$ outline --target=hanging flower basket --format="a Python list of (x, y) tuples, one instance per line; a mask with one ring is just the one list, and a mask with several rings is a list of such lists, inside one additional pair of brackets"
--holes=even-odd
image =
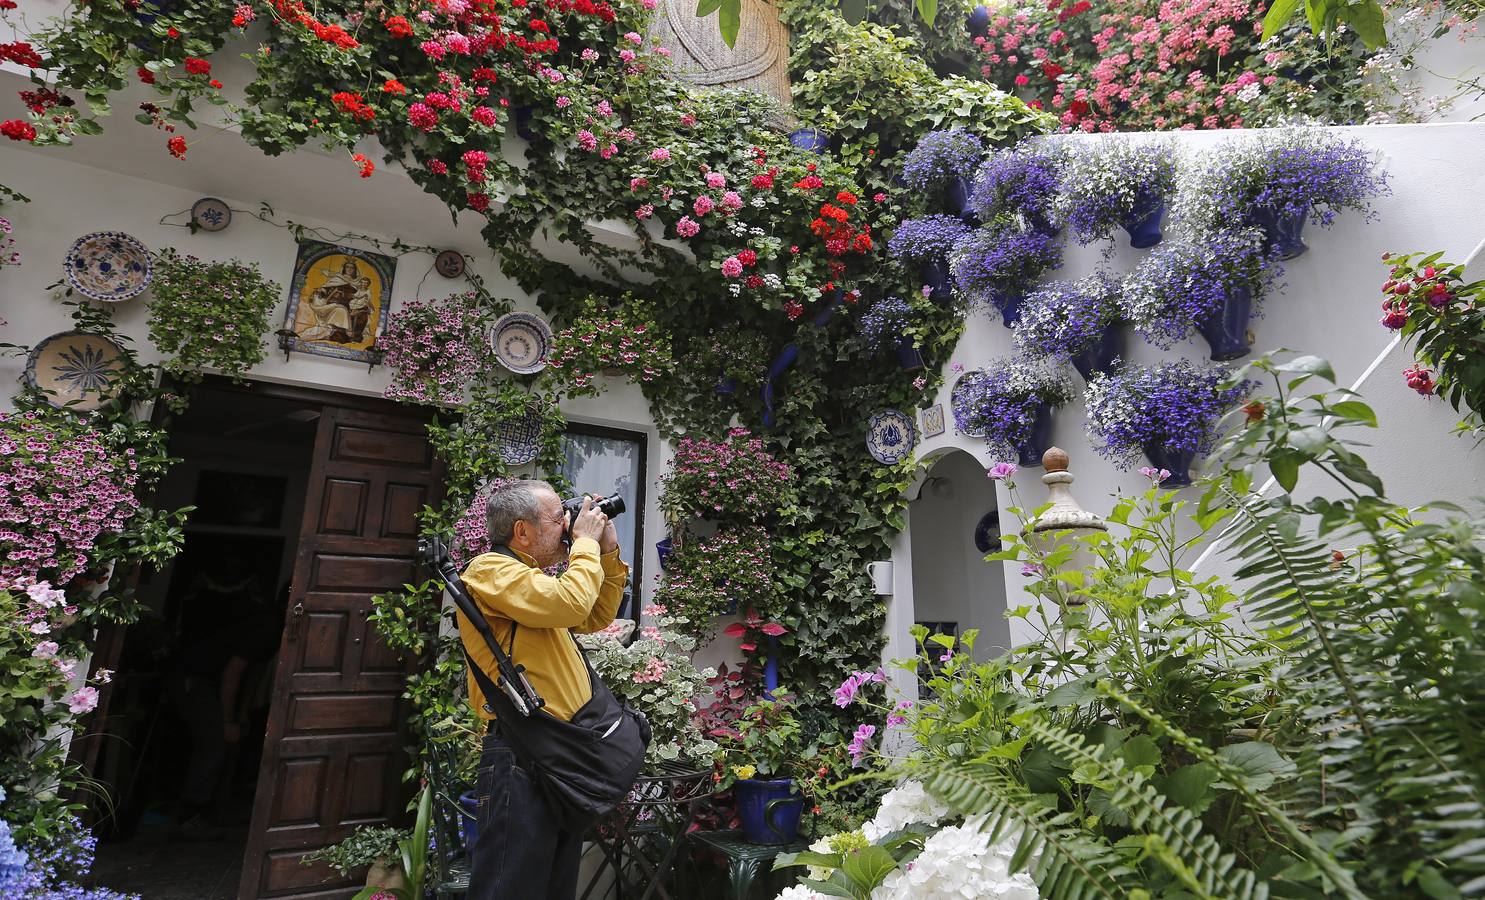
[(1231, 361), (1247, 355), (1251, 349), (1247, 335), (1253, 300), (1251, 288), (1245, 284), (1237, 284), (1229, 288), (1222, 304), (1211, 316), (1197, 323), (1197, 328), (1210, 345), (1212, 359), (1218, 361)]
[(956, 177), (949, 180), (946, 186), (944, 203), (946, 208), (961, 218), (965, 223), (973, 226), (979, 224), (979, 219), (972, 205), (973, 188), (971, 183), (968, 179), (961, 177)]
[(914, 371), (925, 367), (925, 359), (915, 345), (913, 339), (908, 337), (900, 337), (897, 342), (895, 350), (897, 359), (901, 368), (907, 371)]
[(947, 302), (953, 298), (951, 275), (948, 264), (940, 259), (921, 263), (919, 271), (924, 284), (931, 289), (930, 298), (936, 302)]
[(739, 385), (737, 379), (726, 375), (721, 375), (718, 381), (714, 388), (714, 393), (718, 395), (732, 395), (737, 392)]
[(1043, 403), (1037, 407), (1027, 438), (1016, 446), (1019, 465), (1024, 468), (1041, 466), (1043, 455), (1051, 445), (1052, 418), (1050, 405)]
[(803, 796), (793, 791), (793, 779), (739, 779), (735, 784), (738, 811), (741, 819), (744, 835), (751, 844), (776, 845), (792, 843), (797, 836), (804, 800)]
[(819, 154), (823, 154), (829, 149), (830, 141), (829, 135), (820, 129), (806, 128), (793, 131), (788, 136), (791, 145), (802, 150)]
[(1123, 219), (1121, 225), (1129, 235), (1131, 247), (1138, 249), (1147, 249), (1160, 243), (1163, 237), (1162, 226), (1166, 205), (1163, 199), (1145, 193), (1137, 199), (1134, 211)]
[(1109, 371), (1124, 352), (1123, 315), (1121, 300), (1121, 279), (1107, 272), (1096, 272), (1076, 281), (1054, 281), (1027, 295), (1020, 309), (1013, 336), (1018, 350), (1032, 358), (1071, 361), (1086, 381), (1094, 371)]
[(1222, 415), (1234, 407), (1252, 386), (1249, 381), (1226, 387), (1232, 373), (1225, 367), (1199, 365), (1186, 360), (1177, 360), (1153, 366), (1127, 366), (1115, 374), (1095, 377), (1086, 390), (1087, 430), (1095, 440), (1095, 450), (1125, 470), (1133, 468), (1142, 453), (1157, 467), (1173, 473), (1167, 484), (1188, 484), (1191, 459), (1199, 453), (1209, 452), (1217, 438), (1216, 425)]
[(1113, 371), (1116, 363), (1125, 356), (1127, 341), (1127, 333), (1122, 322), (1112, 322), (1106, 327), (1097, 341), (1081, 352), (1070, 357), (1070, 362), (1086, 382), (1091, 381), (1096, 374), (1107, 374)]
[(1253, 209), (1250, 215), (1252, 223), (1263, 230), (1269, 248), (1282, 260), (1293, 259), (1307, 252), (1308, 246), (1302, 241), (1302, 234), (1308, 214), (1307, 210), (1285, 210), (1266, 205)]
[(1195, 449), (1184, 449), (1170, 446), (1158, 440), (1144, 444), (1143, 452), (1154, 468), (1168, 471), (1170, 476), (1161, 480), (1163, 485), (1182, 487), (1192, 484), (1190, 470), (1196, 454)]

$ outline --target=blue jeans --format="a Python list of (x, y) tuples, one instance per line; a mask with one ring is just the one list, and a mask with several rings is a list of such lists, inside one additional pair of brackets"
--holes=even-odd
[(479, 833), (471, 856), (471, 878), (466, 900), (573, 900), (576, 892), (582, 836), (561, 830), (549, 810), (546, 802), (518, 762), (511, 747), (496, 734), (486, 735), (476, 783)]

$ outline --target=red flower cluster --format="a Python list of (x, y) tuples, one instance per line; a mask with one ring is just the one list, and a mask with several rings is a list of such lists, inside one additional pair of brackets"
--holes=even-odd
[(369, 178), (372, 174), (375, 168), (374, 163), (363, 154), (357, 153), (353, 155), (353, 160), (359, 167), (359, 174), (361, 178)]
[(187, 57), (184, 62), (186, 72), (190, 75), (205, 75), (211, 73), (211, 63), (204, 59), (191, 57)]
[(152, 85), (156, 83), (156, 78), (155, 73), (142, 66), (137, 69), (138, 77), (142, 83)]
[(30, 123), (23, 120), (8, 120), (0, 123), (0, 133), (11, 140), (24, 141), (33, 141), (37, 135), (35, 128)]
[(32, 112), (42, 113), (56, 105), (71, 105), (71, 101), (64, 97), (57, 91), (47, 88), (43, 88), (37, 91), (24, 91), (18, 92), (22, 101)]
[(18, 4), (12, 0), (0, 0), (0, 11), (6, 11), (16, 9)]
[(853, 194), (843, 191), (836, 194), (836, 201), (843, 206), (836, 206), (828, 202), (821, 204), (818, 217), (811, 222), (811, 231), (823, 240), (828, 255), (838, 256), (851, 252), (864, 254), (871, 251), (873, 244), (868, 225), (858, 229), (849, 222), (850, 212), (844, 206), (854, 206), (858, 200)]
[(43, 66), (43, 58), (26, 42), (18, 41), (10, 43), (0, 43), (0, 61), (12, 61), (19, 65), (35, 68)]
[(312, 32), (317, 38), (345, 50), (355, 49), (361, 45), (339, 25), (325, 25), (309, 14), (300, 0), (269, 0), (275, 9), (284, 20), (302, 25)]
[(390, 93), (398, 95), (406, 94), (407, 90), (405, 86), (399, 81), (395, 79), (388, 79), (382, 87), (382, 91), (386, 93)]
[(339, 92), (332, 95), (332, 102), (337, 108), (361, 122), (368, 122), (374, 119), (375, 111), (365, 103), (361, 93)]
[(167, 142), (167, 147), (172, 156), (178, 159), (184, 160), (186, 154), (187, 146), (185, 138), (181, 136), (173, 136)]
[(384, 24), (388, 31), (395, 37), (403, 38), (412, 36), (414, 32), (410, 22), (404, 17), (399, 15), (388, 18)]
[(1435, 392), (1436, 384), (1432, 371), (1418, 364), (1415, 364), (1404, 370), (1404, 375), (1407, 385), (1421, 395), (1430, 396)]

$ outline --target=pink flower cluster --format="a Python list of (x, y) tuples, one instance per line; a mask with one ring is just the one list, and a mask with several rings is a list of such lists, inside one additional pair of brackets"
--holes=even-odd
[(0, 413), (0, 561), (0, 587), (26, 579), (64, 584), (86, 568), (100, 536), (121, 531), (140, 505), (133, 492), (138, 480), (138, 465), (132, 447), (117, 453), (103, 434), (78, 421), (46, 420), (33, 411), (20, 415)]
[(579, 392), (595, 392), (594, 379), (606, 369), (615, 369), (641, 383), (652, 382), (671, 369), (671, 354), (668, 346), (650, 320), (639, 314), (627, 315), (593, 307), (570, 326), (561, 330), (555, 337), (548, 358), (548, 367)]
[(491, 551), (492, 547), (488, 530), (488, 521), (486, 513), (486, 503), (490, 494), (508, 483), (508, 479), (494, 479), (479, 491), (454, 524), (454, 538), (449, 549), (452, 560), (460, 569), (475, 557)]
[(661, 480), (662, 507), (678, 516), (696, 516), (705, 518), (753, 520), (776, 514), (794, 489), (795, 473), (791, 465), (773, 458), (761, 441), (744, 428), (734, 428), (720, 442), (685, 436), (678, 445), (669, 470)]
[(438, 301), (411, 300), (388, 316), (385, 332), (376, 340), (376, 347), (383, 352), (383, 361), (392, 371), (394, 377), (383, 393), (387, 398), (433, 405), (455, 405), (463, 401), (465, 391), (477, 374), (489, 364), (491, 353), (484, 331), (485, 310), (474, 292), (465, 292)]
[(845, 679), (834, 691), (834, 705), (844, 708), (852, 704), (860, 690), (866, 685), (872, 683), (881, 683), (885, 681), (885, 671), (879, 666), (875, 671), (856, 671)]
[(632, 679), (635, 683), (655, 683), (662, 682), (668, 669), (668, 664), (660, 658), (652, 657), (641, 670), (637, 671), (633, 674)]

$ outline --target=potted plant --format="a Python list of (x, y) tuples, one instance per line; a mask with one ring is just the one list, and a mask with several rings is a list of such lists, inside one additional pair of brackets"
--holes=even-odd
[(487, 335), (491, 311), (476, 292), (465, 292), (437, 300), (410, 300), (387, 317), (385, 329), (375, 342), (382, 355), (382, 363), (391, 370), (392, 378), (384, 392), (386, 398), (431, 405), (452, 406), (464, 402), (466, 389), (495, 363)]
[(713, 729), (723, 751), (719, 787), (733, 787), (743, 833), (748, 841), (755, 844), (774, 845), (791, 843), (796, 838), (805, 798), (800, 788), (810, 771), (809, 760), (815, 757), (815, 748), (806, 747), (791, 696), (776, 689), (771, 699), (760, 699), (744, 710), (742, 716), (729, 725)]
[(767, 529), (758, 525), (726, 525), (707, 537), (687, 536), (671, 553), (653, 598), (654, 603), (665, 608), (674, 619), (673, 628), (698, 639), (714, 633), (712, 618), (733, 613), (742, 606), (773, 612), (780, 587), (773, 578), (772, 539)]
[(660, 508), (672, 522), (691, 517), (716, 520), (751, 522), (778, 515), (782, 509), (793, 502), (795, 475), (791, 466), (774, 458), (761, 441), (744, 428), (733, 428), (719, 441), (686, 436), (678, 443), (668, 471), (660, 480), (661, 497)]
[(365, 884), (367, 888), (390, 890), (406, 889), (408, 884), (400, 859), (400, 843), (410, 835), (409, 830), (380, 826), (362, 826), (353, 831), (344, 841), (301, 856), (301, 864), (306, 865), (324, 861), (346, 878), (361, 868), (367, 868)]
[(896, 257), (917, 262), (924, 282), (931, 290), (930, 297), (937, 301), (947, 301), (952, 295), (948, 259), (955, 245), (970, 233), (970, 228), (957, 217), (939, 214), (901, 221), (888, 241), (888, 251)]
[(1162, 238), (1161, 224), (1165, 213), (1167, 198), (1175, 186), (1176, 162), (1174, 149), (1166, 143), (1136, 143), (1123, 139), (1108, 139), (1081, 147), (1070, 154), (1056, 206), (1058, 219), (1068, 225), (1080, 243), (1086, 244), (1111, 237), (1115, 227), (1122, 227), (1129, 233), (1131, 246), (1140, 249), (1154, 247)]
[(1444, 396), (1457, 411), (1466, 414), (1466, 425), (1478, 428), (1485, 413), (1485, 349), (1480, 336), (1485, 333), (1485, 280), (1465, 282), (1464, 266), (1441, 261), (1442, 253), (1414, 254), (1383, 255), (1391, 266), (1388, 278), (1382, 287), (1384, 296), (1382, 324), (1416, 343), (1415, 355), (1417, 362), (1404, 373), (1410, 387), (1422, 394)]
[(694, 716), (695, 700), (716, 671), (710, 668), (698, 670), (691, 658), (698, 642), (677, 629), (687, 624), (683, 616), (675, 616), (662, 604), (653, 604), (642, 611), (650, 623), (642, 629), (640, 638), (627, 645), (604, 632), (577, 636), (596, 672), (624, 702), (645, 714), (653, 733), (646, 752), (646, 765), (653, 767), (663, 763), (681, 761), (707, 770), (711, 767), (718, 747), (715, 741), (704, 735)]
[(1203, 367), (1184, 359), (1145, 367), (1130, 367), (1111, 375), (1098, 375), (1088, 386), (1086, 396), (1087, 430), (1096, 441), (1095, 450), (1124, 469), (1131, 468), (1142, 452), (1156, 469), (1170, 472), (1161, 482), (1182, 487), (1191, 483), (1190, 466), (1195, 454), (1209, 452), (1215, 442), (1215, 423), (1247, 392), (1247, 383), (1231, 384), (1231, 372), (1223, 366)]
[(1048, 234), (1055, 234), (1060, 226), (1054, 218), (1054, 208), (1062, 181), (1067, 155), (1061, 144), (1023, 141), (1015, 147), (999, 150), (987, 156), (976, 172), (970, 204), (982, 221), (988, 222), (1003, 216), (1020, 215), (1032, 229)]
[(904, 331), (912, 321), (912, 310), (907, 302), (899, 298), (889, 296), (878, 300), (859, 320), (858, 327), (865, 343), (874, 349), (880, 350), (890, 345), (894, 347), (900, 366), (906, 370), (915, 370), (923, 367), (925, 363), (912, 338)]
[(1125, 351), (1124, 313), (1120, 300), (1121, 282), (1117, 277), (1105, 272), (1097, 272), (1077, 281), (1055, 281), (1027, 295), (1014, 331), (1016, 347), (1028, 358), (1071, 362), (1086, 382), (1096, 373), (1111, 371)]
[(948, 209), (971, 220), (974, 214), (970, 204), (970, 180), (985, 150), (979, 137), (964, 129), (951, 129), (926, 133), (904, 160), (903, 179), (909, 187), (930, 196), (942, 191)]
[(996, 360), (979, 371), (966, 375), (955, 389), (953, 410), (956, 426), (962, 433), (982, 435), (990, 448), (999, 455), (1017, 454), (1021, 466), (1039, 466), (1043, 452), (1050, 446), (1051, 411), (1067, 403), (1073, 395), (1071, 383), (1060, 372), (1045, 364), (1022, 358)]
[(1124, 282), (1123, 301), (1136, 331), (1145, 339), (1165, 348), (1197, 331), (1210, 343), (1212, 360), (1229, 361), (1245, 356), (1250, 349), (1247, 333), (1252, 310), (1283, 272), (1276, 258), (1268, 253), (1262, 231), (1252, 228), (1214, 232), (1160, 247), (1142, 260)]
[(1349, 209), (1364, 213), (1369, 221), (1375, 214), (1370, 199), (1389, 191), (1385, 172), (1380, 171), (1375, 157), (1359, 142), (1334, 136), (1323, 129), (1291, 129), (1257, 138), (1230, 141), (1205, 157), (1199, 170), (1187, 180), (1178, 203), (1178, 215), (1203, 230), (1226, 228), (1240, 222), (1263, 228), (1270, 249), (1286, 260), (1299, 256), (1308, 249), (1301, 239), (1306, 220), (1328, 228), (1339, 211)]
[(155, 255), (148, 325), (150, 342), (162, 353), (171, 357), (162, 364), (167, 371), (185, 380), (197, 378), (204, 369), (214, 369), (237, 381), (265, 358), (263, 336), (268, 332), (269, 317), (281, 293), (280, 285), (262, 276), (256, 264), (246, 264), (234, 259), (228, 262), (208, 262), (167, 249)]
[(670, 347), (644, 303), (628, 293), (613, 306), (595, 297), (588, 298), (571, 324), (554, 335), (546, 369), (549, 379), (569, 396), (599, 396), (604, 388), (596, 376), (628, 377), (639, 383), (650, 383), (668, 373), (674, 365)]
[(950, 256), (950, 267), (956, 290), (967, 300), (999, 309), (1006, 327), (1012, 326), (1017, 320), (1022, 299), (1045, 273), (1061, 266), (1061, 246), (1053, 237), (1012, 222), (1002, 221), (973, 230), (955, 245)]

